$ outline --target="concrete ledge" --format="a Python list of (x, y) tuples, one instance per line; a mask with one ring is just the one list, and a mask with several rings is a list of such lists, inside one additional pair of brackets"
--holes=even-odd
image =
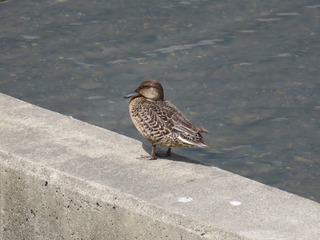
[(108, 239), (112, 240), (139, 239), (217, 239), (254, 239), (265, 240), (286, 239), (313, 240), (320, 239), (320, 204), (250, 180), (216, 168), (191, 163), (182, 157), (175, 156), (171, 159), (159, 159), (155, 161), (143, 161), (135, 158), (146, 154), (140, 142), (115, 133), (35, 106), (4, 95), (0, 93), (0, 172), (1, 196), (0, 200), (1, 212), (0, 233), (3, 239)]

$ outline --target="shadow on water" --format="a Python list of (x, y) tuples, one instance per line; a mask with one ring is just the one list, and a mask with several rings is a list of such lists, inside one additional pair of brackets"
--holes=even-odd
[[(135, 89), (141, 81), (152, 78), (159, 80), (164, 87), (165, 99), (171, 101), (196, 125), (206, 127), (210, 132), (203, 137), (209, 146), (205, 149), (174, 149), (172, 160), (190, 162), (189, 158), (206, 165), (215, 166), (320, 202), (320, 135), (319, 36), (320, 32), (319, 19), (320, 4), (313, 0), (271, 1), (244, 1), (170, 0), (78, 1), (59, 0), (55, 1), (18, 1), (8, 0), (0, 2), (0, 15), (1, 20), (0, 91), (32, 103), (120, 133), (138, 139), (142, 139), (130, 120), (128, 112), (128, 101), (123, 100), (122, 95)], [(177, 155), (189, 156), (184, 158)]]

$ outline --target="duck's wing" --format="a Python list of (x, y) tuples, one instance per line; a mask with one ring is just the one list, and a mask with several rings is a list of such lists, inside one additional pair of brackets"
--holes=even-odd
[(148, 111), (145, 113), (146, 117), (143, 117), (146, 119), (148, 127), (154, 129), (153, 134), (160, 138), (165, 136), (169, 134), (174, 134), (182, 142), (192, 145), (200, 147), (206, 147), (207, 145), (202, 141), (202, 137), (200, 132), (207, 132), (207, 130), (203, 128), (199, 128), (192, 125), (179, 109), (169, 102), (163, 101), (156, 104), (149, 103), (149, 106), (147, 107)]
[(185, 132), (190, 134), (200, 132), (208, 132), (207, 130), (201, 127), (197, 127), (192, 124), (179, 109), (169, 102), (165, 101), (163, 101), (164, 107), (162, 108), (167, 109), (169, 109), (166, 111), (171, 113), (170, 116), (173, 126), (173, 128), (177, 131)]
[(163, 109), (161, 102), (143, 101), (139, 103), (138, 109), (135, 113), (136, 117), (134, 117), (136, 123), (139, 127), (140, 131), (149, 141), (154, 142), (158, 141), (170, 133), (173, 127), (173, 123), (171, 119), (172, 113), (170, 109)]

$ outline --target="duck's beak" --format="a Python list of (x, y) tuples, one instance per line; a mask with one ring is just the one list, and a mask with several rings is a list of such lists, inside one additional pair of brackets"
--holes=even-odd
[(124, 98), (136, 97), (140, 95), (140, 93), (136, 91), (129, 93), (125, 95), (124, 94)]

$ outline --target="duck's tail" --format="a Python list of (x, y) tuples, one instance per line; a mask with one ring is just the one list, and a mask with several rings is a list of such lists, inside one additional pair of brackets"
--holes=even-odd
[(208, 130), (202, 127), (197, 127), (197, 131), (199, 132), (208, 133)]
[(208, 145), (202, 141), (201, 142), (197, 142), (193, 144), (197, 147), (203, 148), (208, 147)]
[(195, 145), (198, 147), (203, 148), (207, 147), (209, 146), (205, 143), (204, 143), (202, 139), (203, 139), (202, 135), (199, 133), (208, 133), (208, 130), (202, 127), (198, 127), (198, 134), (200, 135), (201, 139), (197, 141)]

